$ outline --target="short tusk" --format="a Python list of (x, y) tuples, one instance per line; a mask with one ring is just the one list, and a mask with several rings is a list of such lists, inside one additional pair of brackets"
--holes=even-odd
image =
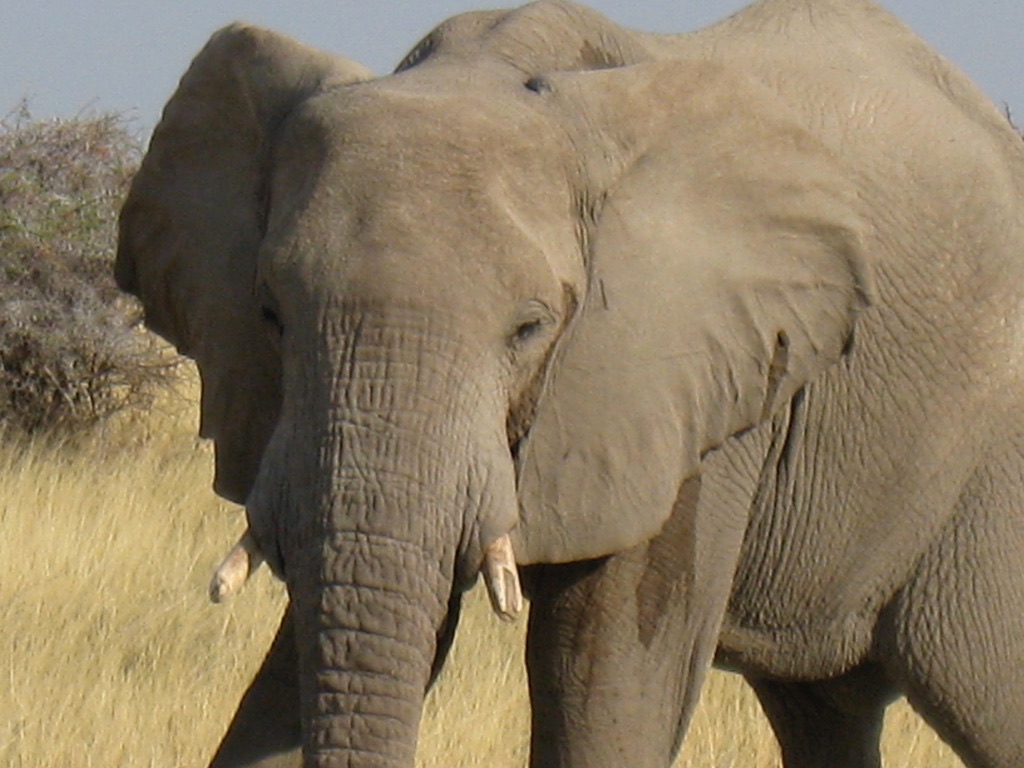
[(483, 567), (483, 575), (493, 609), (501, 620), (510, 621), (515, 619), (523, 607), (523, 598), (513, 549), (510, 537), (506, 534), (495, 541), (486, 549)]
[(263, 563), (263, 558), (250, 531), (247, 529), (238, 542), (225, 558), (216, 570), (210, 583), (209, 590), (210, 599), (215, 603), (219, 603), (239, 592), (249, 578), (259, 567)]

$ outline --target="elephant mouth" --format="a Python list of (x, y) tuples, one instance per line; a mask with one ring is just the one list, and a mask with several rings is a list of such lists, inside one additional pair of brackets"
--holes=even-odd
[[(522, 610), (524, 602), (515, 555), (510, 536), (506, 533), (488, 546), (485, 551), (481, 571), (492, 607), (496, 615), (504, 621), (513, 621)], [(209, 594), (212, 602), (220, 603), (237, 594), (265, 560), (251, 531), (248, 527), (236, 544), (229, 552), (215, 570), (209, 586)]]

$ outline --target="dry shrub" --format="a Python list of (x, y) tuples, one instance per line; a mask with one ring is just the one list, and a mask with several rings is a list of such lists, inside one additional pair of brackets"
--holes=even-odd
[(116, 242), (118, 209), (141, 156), (141, 144), (122, 117), (114, 114), (35, 122), (24, 105), (0, 122), (0, 425), (25, 432), (72, 431), (91, 426), (126, 408), (147, 406), (156, 391), (171, 378), (177, 361), (150, 335), (140, 329), (141, 311), (135, 302), (118, 291), (111, 275)]

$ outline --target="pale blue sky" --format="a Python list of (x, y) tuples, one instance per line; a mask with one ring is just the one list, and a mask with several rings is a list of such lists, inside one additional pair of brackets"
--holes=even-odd
[[(0, 115), (5, 114), (25, 95), (36, 116), (73, 115), (87, 109), (127, 111), (143, 130), (151, 128), (190, 60), (214, 30), (233, 20), (243, 19), (271, 27), (316, 46), (354, 58), (379, 73), (387, 72), (418, 39), (443, 18), (472, 8), (505, 7), (516, 3), (487, 0), (159, 0), (0, 0)], [(1024, 117), (1024, 2), (1020, 0), (887, 0), (883, 3), (974, 78), (997, 104), (1008, 103), (1017, 115)], [(590, 4), (621, 24), (650, 31), (682, 32), (711, 23), (747, 4), (746, 0), (591, 0)]]

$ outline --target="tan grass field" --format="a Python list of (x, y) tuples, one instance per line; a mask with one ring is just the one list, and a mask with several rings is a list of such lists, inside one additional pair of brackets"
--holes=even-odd
[[(284, 592), (263, 569), (240, 596), (224, 607), (209, 604), (205, 588), (213, 567), (243, 529), (240, 510), (217, 500), (210, 490), (211, 455), (194, 437), (195, 404), (166, 403), (149, 423), (112, 430), (79, 446), (17, 445), (0, 437), (0, 765), (9, 768), (85, 768), (91, 766), (145, 768), (202, 768), (210, 757), (249, 678), (272, 637)], [(419, 751), (421, 768), (523, 767), (527, 759), (527, 708), (521, 653), (524, 621), (508, 627), (491, 618), (482, 597), (472, 594), (449, 665), (427, 703)], [(704, 768), (756, 768), (779, 765), (777, 748), (752, 696), (735, 676), (713, 673), (678, 764)], [(888, 766), (952, 767), (961, 765), (905, 705), (892, 706), (885, 733), (885, 756)]]

